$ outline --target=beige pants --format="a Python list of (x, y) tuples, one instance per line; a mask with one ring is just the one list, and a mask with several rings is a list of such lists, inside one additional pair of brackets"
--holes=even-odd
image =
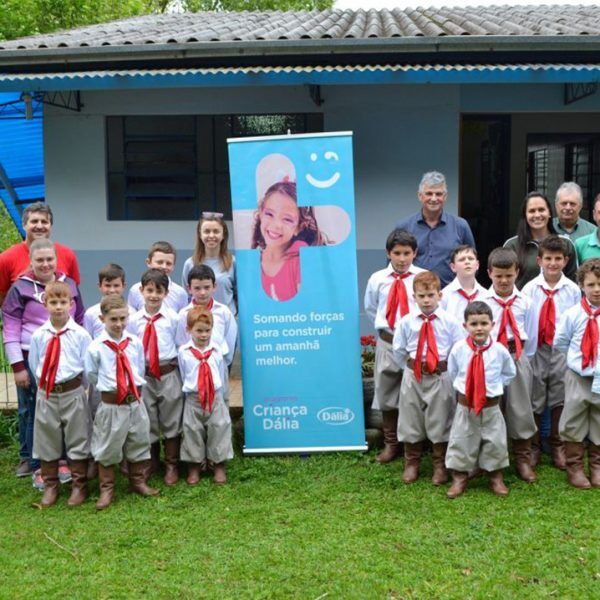
[(142, 402), (134, 402), (130, 404), (115, 405), (101, 402), (95, 415), (91, 447), (92, 454), (95, 460), (105, 466), (115, 465), (121, 462), (124, 458), (131, 462), (139, 462), (150, 458), (150, 443), (149, 420), (145, 406)]
[(495, 471), (509, 466), (509, 460), (507, 444), (507, 435), (505, 421), (499, 406), (493, 406), (482, 410), (479, 415), (458, 403), (450, 433), (450, 437), (446, 457), (446, 464), (447, 468), (463, 472), (470, 472), (478, 466), (487, 471)]
[(161, 430), (164, 437), (168, 439), (178, 436), (181, 432), (181, 425), (183, 409), (182, 381), (178, 368), (171, 372), (164, 375), (158, 380), (150, 376), (146, 376), (146, 384), (142, 390), (142, 398), (146, 407), (150, 423), (150, 443), (159, 441)]
[(217, 394), (211, 412), (203, 411), (197, 394), (186, 394), (183, 416), (183, 440), (181, 446), (180, 457), (182, 461), (193, 463), (202, 463), (207, 459), (215, 463), (219, 463), (233, 458), (233, 452), (231, 430), (231, 421), (228, 409), (221, 395)]
[(90, 420), (85, 389), (80, 385), (77, 389), (59, 394), (52, 392), (46, 400), (45, 390), (38, 389), (36, 400), (36, 406), (33, 443), (33, 457), (46, 461), (56, 461), (62, 456), (63, 448), (63, 433), (67, 456), (73, 460), (85, 460), (89, 457), (90, 443)]
[(522, 440), (531, 438), (537, 431), (531, 402), (533, 377), (531, 365), (526, 355), (522, 353), (519, 360), (515, 361), (516, 369), (516, 376), (507, 387), (502, 407), (509, 438), (513, 439)]
[(402, 379), (402, 370), (395, 361), (391, 344), (378, 337), (376, 347), (375, 358), (374, 381), (375, 390), (372, 405), (372, 409), (386, 411), (398, 409), (399, 399), (400, 387)]
[(92, 425), (95, 417), (96, 412), (101, 401), (101, 394), (94, 386), (90, 384), (88, 391), (88, 402)]
[(567, 367), (565, 378), (565, 401), (559, 425), (559, 433), (562, 440), (573, 442), (582, 442), (587, 437), (596, 445), (600, 445), (600, 396), (591, 392), (592, 377), (583, 377)]
[(440, 375), (431, 375), (424, 373), (420, 384), (416, 379), (412, 370), (407, 367), (404, 371), (400, 389), (398, 427), (397, 433), (399, 441), (411, 443), (416, 443), (428, 439), (433, 443), (448, 442), (450, 429), (454, 413), (455, 400), (452, 385), (447, 372)]
[(551, 346), (545, 344), (539, 348), (531, 361), (531, 365), (533, 374), (532, 405), (534, 413), (538, 415), (542, 414), (547, 405), (550, 409), (563, 405), (565, 393), (564, 380), (566, 368), (566, 358), (564, 354)]

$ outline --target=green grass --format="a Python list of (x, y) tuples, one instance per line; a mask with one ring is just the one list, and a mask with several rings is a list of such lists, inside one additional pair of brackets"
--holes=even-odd
[[(229, 467), (229, 484), (219, 488), (206, 479), (195, 489), (181, 482), (173, 489), (163, 488), (159, 499), (145, 499), (127, 495), (124, 481), (120, 481), (116, 503), (103, 513), (94, 513), (93, 503), (98, 493), (94, 482), (92, 499), (79, 509), (67, 509), (65, 490), (58, 506), (42, 512), (29, 507), (39, 497), (28, 481), (16, 480), (12, 474), (17, 449), (0, 450), (0, 557), (0, 597), (122, 598), (143, 595), (153, 598), (526, 598), (535, 597), (588, 598), (600, 595), (600, 558), (599, 529), (600, 490), (578, 491), (568, 488), (563, 474), (546, 465), (539, 469), (540, 483), (530, 486), (518, 481), (510, 470), (506, 478), (512, 493), (505, 499), (493, 497), (483, 479), (472, 484), (465, 496), (451, 502), (445, 498), (445, 488), (435, 488), (425, 479), (410, 487), (400, 483), (401, 461), (386, 467), (375, 464), (373, 453), (281, 458), (236, 458)], [(425, 460), (424, 475), (431, 475), (430, 461)]]

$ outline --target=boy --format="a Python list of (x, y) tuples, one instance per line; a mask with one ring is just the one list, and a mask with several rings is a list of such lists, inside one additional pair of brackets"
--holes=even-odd
[(496, 248), (490, 254), (488, 260), (488, 274), (493, 284), (482, 298), (490, 307), (493, 313), (494, 327), (492, 333), (493, 338), (506, 347), (515, 361), (517, 374), (508, 386), (503, 410), (509, 438), (511, 438), (517, 474), (523, 480), (529, 483), (535, 482), (537, 478), (531, 463), (531, 446), (532, 438), (537, 431), (531, 401), (533, 377), (529, 359), (534, 357), (537, 345), (537, 332), (530, 299), (517, 290), (515, 283), (519, 272), (517, 255), (513, 250), (506, 248)]
[[(146, 261), (146, 266), (150, 269), (159, 269), (169, 277), (169, 291), (167, 296), (164, 301), (165, 306), (177, 313), (188, 304), (188, 293), (180, 286), (171, 280), (170, 276), (173, 271), (176, 260), (176, 251), (171, 243), (164, 241), (158, 241), (151, 245)], [(141, 293), (139, 284), (134, 284), (129, 291), (128, 299), (128, 304), (138, 311), (144, 306), (144, 300)]]
[(33, 456), (41, 460), (41, 472), (44, 485), (44, 493), (40, 504), (44, 508), (55, 505), (59, 492), (59, 462), (63, 449), (63, 441), (70, 463), (72, 479), (69, 506), (80, 506), (88, 496), (86, 471), (89, 453), (89, 443), (90, 419), (85, 391), (82, 385), (82, 375), (84, 367), (84, 356), (91, 340), (89, 334), (70, 317), (69, 312), (73, 301), (70, 286), (63, 282), (52, 282), (45, 287), (44, 304), (49, 314), (49, 320), (36, 330), (32, 337), (28, 361), (38, 386), (37, 390), (33, 445)]
[[(567, 367), (565, 375), (565, 401), (559, 425), (559, 434), (565, 445), (566, 468), (569, 484), (576, 488), (585, 489), (592, 487), (600, 487), (600, 395), (592, 392), (592, 382), (598, 359), (598, 317), (600, 313), (600, 259), (589, 259), (578, 269), (578, 281), (583, 291), (584, 296), (578, 304), (570, 308), (560, 322), (555, 339), (556, 348), (567, 353)], [(590, 480), (586, 476), (583, 469), (585, 449), (584, 440), (589, 439), (588, 453), (590, 472)]]
[(569, 250), (564, 239), (556, 235), (550, 235), (540, 242), (537, 261), (542, 273), (524, 286), (522, 293), (531, 299), (534, 319), (538, 329), (537, 340), (537, 349), (531, 364), (533, 373), (532, 403), (537, 431), (532, 441), (532, 460), (535, 467), (539, 463), (541, 454), (540, 426), (544, 411), (547, 405), (551, 416), (550, 440), (552, 461), (555, 467), (562, 470), (566, 469), (564, 446), (559, 435), (559, 423), (565, 396), (564, 379), (566, 368), (566, 356), (554, 347), (555, 330), (568, 309), (581, 302), (581, 289), (562, 273), (569, 259)]
[(465, 308), (471, 302), (481, 297), (487, 290), (476, 281), (476, 275), (479, 268), (479, 263), (476, 249), (468, 245), (461, 245), (453, 250), (450, 257), (450, 268), (456, 275), (455, 279), (442, 290), (442, 299), (440, 303), (441, 308), (450, 313), (459, 323), (463, 321)]
[(85, 357), (85, 375), (101, 394), (101, 401), (94, 420), (91, 447), (92, 455), (99, 465), (100, 496), (96, 504), (96, 510), (103, 510), (111, 504), (114, 496), (115, 473), (114, 466), (120, 463), (124, 455), (129, 464), (130, 491), (145, 496), (156, 496), (160, 491), (147, 486), (146, 479), (150, 456), (150, 439), (149, 420), (144, 404), (140, 402), (140, 388), (145, 382), (143, 376), (145, 369), (143, 344), (139, 339), (126, 331), (128, 316), (128, 306), (121, 296), (107, 296), (100, 302), (101, 318), (106, 330), (91, 343)]
[(170, 487), (178, 482), (178, 467), (182, 412), (183, 408), (182, 382), (177, 366), (177, 348), (175, 342), (178, 320), (177, 315), (162, 304), (168, 293), (169, 277), (158, 269), (150, 269), (143, 274), (141, 280), (141, 292), (145, 303), (144, 307), (130, 318), (128, 330), (143, 341), (146, 366), (145, 376), (147, 382), (142, 391), (142, 398), (147, 410), (150, 422), (151, 459), (153, 473), (158, 470), (160, 451), (160, 431), (164, 437), (165, 459), (165, 470), (164, 483)]
[(489, 336), (494, 325), (491, 308), (485, 303), (478, 300), (468, 304), (464, 312), (464, 326), (470, 336), (454, 345), (448, 358), (448, 372), (457, 393), (458, 402), (451, 429), (446, 459), (446, 467), (452, 470), (453, 484), (447, 492), (447, 498), (453, 499), (461, 495), (466, 489), (469, 473), (479, 467), (489, 473), (490, 487), (495, 494), (501, 496), (508, 496), (508, 490), (504, 484), (502, 470), (509, 465), (506, 426), (500, 407), (504, 387), (516, 376), (516, 368), (508, 350)]
[(433, 485), (441, 485), (447, 482), (448, 476), (445, 466), (445, 457), (450, 427), (454, 410), (452, 383), (447, 374), (447, 357), (453, 345), (465, 337), (464, 330), (452, 316), (439, 307), (441, 296), (441, 284), (437, 274), (426, 271), (415, 275), (413, 283), (414, 297), (417, 308), (402, 318), (396, 328), (393, 339), (393, 350), (397, 363), (404, 368), (399, 397), (398, 440), (404, 443), (405, 463), (403, 481), (408, 484), (416, 481), (419, 474), (423, 443), (427, 437), (432, 443)]
[(186, 316), (187, 326), (191, 339), (179, 349), (178, 359), (183, 381), (183, 390), (185, 394), (185, 403), (183, 417), (183, 441), (181, 449), (181, 459), (189, 463), (187, 483), (193, 486), (199, 482), (202, 471), (209, 467), (214, 469), (213, 481), (218, 484), (226, 484), (225, 460), (233, 459), (233, 451), (231, 439), (231, 418), (223, 397), (223, 380), (225, 372), (224, 362), (218, 347), (211, 339), (213, 320), (213, 315), (204, 308), (199, 306), (191, 309)]
[(394, 230), (388, 236), (386, 243), (386, 255), (390, 262), (387, 267), (372, 274), (368, 281), (364, 298), (365, 313), (375, 327), (378, 337), (375, 355), (374, 381), (375, 389), (372, 409), (382, 411), (384, 440), (384, 448), (376, 460), (381, 464), (386, 464), (399, 457), (399, 446), (397, 437), (399, 392), (402, 375), (402, 368), (396, 364), (392, 348), (393, 336), (396, 325), (414, 306), (413, 287), (413, 278), (424, 270), (412, 264), (417, 252), (417, 241), (413, 235), (403, 230)]

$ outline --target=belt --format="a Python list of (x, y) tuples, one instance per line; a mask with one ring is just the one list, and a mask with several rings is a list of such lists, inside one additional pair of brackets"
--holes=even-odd
[(76, 389), (82, 385), (82, 375), (79, 375), (71, 379), (61, 383), (55, 384), (50, 394), (60, 394), (72, 391)]
[(393, 335), (384, 330), (378, 330), (378, 334), (381, 339), (389, 343), (393, 343)]
[[(106, 392), (102, 391), (101, 394), (101, 401), (107, 404), (118, 405), (116, 392)], [(133, 403), (137, 401), (136, 397), (132, 393), (128, 393), (120, 404), (129, 404)], [(141, 387), (138, 387), (138, 393), (141, 397)]]
[[(498, 396), (494, 397), (486, 397), (486, 402), (484, 408), (492, 407), (499, 405), (502, 398), (502, 396)], [(458, 393), (457, 396), (458, 403), (466, 407), (470, 407), (469, 406), (467, 399), (465, 395), (461, 393)]]
[[(177, 364), (173, 363), (167, 363), (165, 364), (159, 365), (160, 375), (162, 376), (172, 372), (173, 371), (177, 368)], [(145, 375), (150, 377), (155, 378), (153, 374), (150, 372), (148, 368), (146, 368)]]
[[(516, 354), (516, 343), (514, 339), (508, 341), (508, 345), (507, 348), (510, 354)], [(523, 347), (523, 341), (521, 341), (521, 347)]]
[[(435, 370), (431, 373), (427, 370), (426, 363), (422, 362), (422, 374), (440, 375), (442, 373), (447, 371), (447, 361), (439, 361), (437, 366)], [(410, 369), (414, 371), (415, 360), (411, 358), (408, 358), (407, 365)]]

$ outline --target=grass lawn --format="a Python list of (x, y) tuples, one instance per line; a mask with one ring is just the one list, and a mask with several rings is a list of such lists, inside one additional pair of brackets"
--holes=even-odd
[[(58, 506), (43, 512), (29, 507), (39, 496), (26, 480), (17, 480), (13, 475), (16, 447), (0, 449), (0, 557), (0, 597), (122, 598), (143, 595), (153, 598), (526, 598), (534, 597), (585, 598), (600, 597), (600, 490), (580, 491), (569, 489), (563, 475), (546, 464), (539, 469), (540, 483), (530, 486), (517, 480), (511, 470), (506, 478), (512, 493), (507, 499), (493, 497), (483, 479), (472, 485), (465, 496), (451, 502), (445, 498), (445, 488), (433, 488), (426, 478), (411, 487), (400, 483), (401, 462), (383, 468), (374, 461), (374, 453), (277, 458), (236, 458), (229, 467), (229, 484), (218, 488), (207, 479), (194, 489), (181, 482), (173, 490), (162, 487), (159, 499), (144, 499), (127, 494), (123, 480), (119, 485), (117, 502), (105, 512), (95, 513), (92, 500), (79, 509), (66, 509), (66, 489)], [(423, 468), (426, 476), (432, 475), (428, 458)], [(93, 483), (93, 500), (97, 499), (97, 486)]]

